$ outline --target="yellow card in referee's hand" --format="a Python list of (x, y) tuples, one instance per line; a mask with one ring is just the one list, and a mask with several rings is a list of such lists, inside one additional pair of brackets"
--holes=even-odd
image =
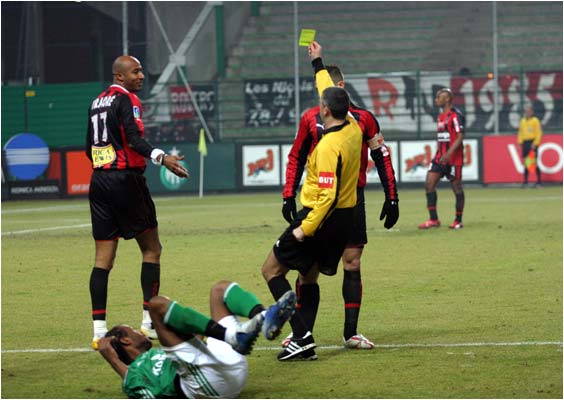
[(304, 46), (306, 47), (310, 45), (315, 39), (316, 30), (308, 29), (301, 29), (301, 31), (299, 39), (299, 46)]

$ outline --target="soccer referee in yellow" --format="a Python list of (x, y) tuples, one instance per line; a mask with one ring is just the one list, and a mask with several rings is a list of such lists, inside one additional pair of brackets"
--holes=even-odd
[[(348, 114), (350, 101), (347, 92), (343, 89), (335, 86), (321, 59), (321, 47), (316, 41), (307, 48), (315, 73), (316, 84), (320, 97), (320, 116), (324, 125), (323, 136), (307, 160), (307, 176), (302, 188), (300, 200), (303, 208), (277, 241), (262, 267), (262, 273), (274, 298), (278, 299), (291, 288), (286, 276), (289, 270), (298, 270), (304, 283), (315, 283), (320, 272), (332, 276), (336, 271), (352, 230), (354, 208), (356, 204), (356, 189), (360, 166), (360, 158), (362, 142), (362, 131), (354, 118)], [(277, 357), (280, 361), (317, 359), (314, 349), (316, 345), (311, 332), (307, 330), (307, 326), (313, 326), (315, 317), (309, 317), (311, 324), (306, 325), (302, 314), (298, 308), (290, 322), (292, 326), (293, 337), (290, 343)]]
[(541, 176), (538, 161), (537, 163), (538, 151), (538, 146), (540, 145), (543, 132), (541, 126), (539, 119), (535, 116), (531, 105), (526, 105), (524, 108), (524, 117), (521, 119), (518, 134), (518, 142), (521, 146), (524, 169), (524, 177), (523, 188), (528, 184), (528, 178), (529, 170), (526, 164), (526, 160), (532, 150), (534, 153), (534, 158), (536, 165), (537, 186), (540, 186), (541, 182)]

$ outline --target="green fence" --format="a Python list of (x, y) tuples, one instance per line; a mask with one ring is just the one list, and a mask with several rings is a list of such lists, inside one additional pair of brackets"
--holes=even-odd
[(1, 104), (2, 108), (1, 127), (2, 133), (1, 137), (2, 147), (12, 135), (24, 132), (34, 133), (43, 139), (51, 148), (55, 147), (73, 145), (83, 145), (85, 141), (85, 133), (88, 107), (91, 102), (104, 88), (105, 84), (98, 82), (70, 84), (55, 84), (26, 87), (20, 86), (2, 86)]

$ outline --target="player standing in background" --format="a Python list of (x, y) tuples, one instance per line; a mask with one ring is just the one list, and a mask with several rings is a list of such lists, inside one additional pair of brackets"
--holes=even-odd
[(119, 237), (126, 239), (135, 238), (142, 253), (141, 284), (143, 293), (143, 313), (141, 329), (144, 334), (156, 339), (147, 307), (148, 301), (158, 293), (160, 284), (160, 257), (162, 247), (159, 240), (155, 207), (143, 175), (146, 165), (145, 158), (150, 158), (156, 165), (163, 165), (174, 174), (182, 178), (188, 177), (188, 172), (178, 161), (185, 157), (168, 155), (164, 151), (152, 147), (144, 138), (141, 103), (135, 93), (142, 88), (144, 77), (140, 63), (136, 58), (124, 55), (117, 58), (112, 65), (113, 83), (93, 101), (89, 109), (86, 142), (86, 155), (91, 160), (93, 169), (90, 186), (89, 197), (92, 225), (92, 232), (95, 242), (95, 263), (90, 276), (90, 289), (94, 334), (92, 346), (96, 350), (98, 339), (106, 335), (106, 310), (109, 274), (113, 266)]
[[(524, 181), (522, 187), (526, 187), (528, 183), (528, 178), (529, 170), (525, 164), (527, 158), (530, 152), (534, 151), (534, 159), (536, 160), (538, 156), (538, 146), (540, 145), (543, 132), (541, 126), (539, 119), (534, 114), (533, 107), (529, 104), (524, 107), (524, 116), (521, 120), (518, 132), (518, 142), (522, 149), (522, 156), (524, 163)], [(537, 187), (541, 185), (541, 176), (538, 162), (536, 162)]]
[[(363, 143), (360, 158), (360, 168), (357, 186), (357, 201), (354, 213), (354, 227), (353, 234), (342, 256), (344, 272), (342, 290), (345, 312), (345, 318), (343, 336), (345, 347), (355, 349), (373, 349), (375, 344), (357, 332), (358, 320), (362, 298), (361, 261), (364, 246), (367, 242), (364, 191), (366, 184), (366, 172), (368, 160), (368, 147), (376, 166), (385, 194), (385, 202), (380, 216), (380, 220), (386, 217), (385, 226), (389, 230), (399, 219), (399, 212), (397, 188), (389, 150), (384, 143), (379, 124), (374, 115), (367, 110), (358, 107), (351, 102), (349, 110), (358, 123), (363, 133)], [(283, 191), (283, 216), (290, 224), (297, 214), (295, 198), (308, 156), (313, 150), (323, 135), (324, 129), (319, 113), (319, 105), (305, 111), (300, 121), (299, 129), (288, 157), (285, 185)], [(296, 281), (296, 292), (298, 296), (298, 303), (305, 320), (311, 322), (315, 321), (320, 299), (320, 293), (317, 278), (312, 282), (304, 282), (301, 273)], [(336, 86), (344, 88), (345, 84), (343, 74), (337, 66), (328, 65), (326, 68)], [(283, 343), (283, 348), (291, 341), (291, 333)], [(314, 328), (310, 324), (309, 331)]]
[(419, 225), (419, 229), (427, 229), (441, 226), (436, 207), (437, 201), (436, 185), (442, 177), (446, 177), (450, 182), (456, 199), (456, 214), (454, 222), (448, 227), (452, 229), (463, 229), (462, 217), (465, 199), (462, 184), (463, 148), (464, 127), (465, 123), (464, 117), (460, 111), (452, 106), (453, 95), (450, 89), (444, 88), (438, 91), (435, 98), (435, 104), (442, 110), (437, 119), (438, 128), (437, 137), (437, 150), (426, 176), (425, 186), (427, 203), (430, 219)]
[[(149, 303), (149, 310), (162, 348), (152, 349), (152, 342), (141, 333), (126, 325), (119, 325), (111, 329), (99, 342), (99, 352), (123, 380), (122, 389), (129, 398), (235, 398), (240, 394), (247, 380), (248, 364), (244, 354), (249, 354), (261, 328), (267, 339), (273, 340), (295, 310), (295, 293), (289, 291), (275, 304), (266, 310), (253, 293), (245, 290), (234, 282), (220, 281), (211, 288), (210, 307), (211, 319), (195, 310), (161, 296), (153, 297)], [(251, 318), (245, 323), (239, 322), (236, 316)], [(195, 335), (207, 335), (206, 341)]]

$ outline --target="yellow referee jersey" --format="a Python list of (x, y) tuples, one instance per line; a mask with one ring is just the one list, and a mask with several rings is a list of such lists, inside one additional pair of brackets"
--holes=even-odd
[[(335, 208), (353, 208), (356, 204), (356, 190), (360, 166), (360, 159), (362, 143), (362, 131), (355, 119), (349, 113), (344, 124), (327, 129), (312, 153), (308, 156), (307, 167), (307, 175), (301, 192), (300, 199), (302, 206), (312, 209), (302, 222), (301, 226), (306, 236), (313, 236), (316, 231), (330, 215)], [(316, 82), (320, 97), (327, 87), (334, 86), (327, 70), (323, 69), (316, 73)]]
[(540, 146), (542, 135), (542, 131), (540, 122), (538, 118), (534, 116), (530, 118), (526, 118), (524, 117), (521, 119), (518, 134), (518, 143), (521, 144), (525, 141), (533, 140), (533, 144), (536, 146)]

